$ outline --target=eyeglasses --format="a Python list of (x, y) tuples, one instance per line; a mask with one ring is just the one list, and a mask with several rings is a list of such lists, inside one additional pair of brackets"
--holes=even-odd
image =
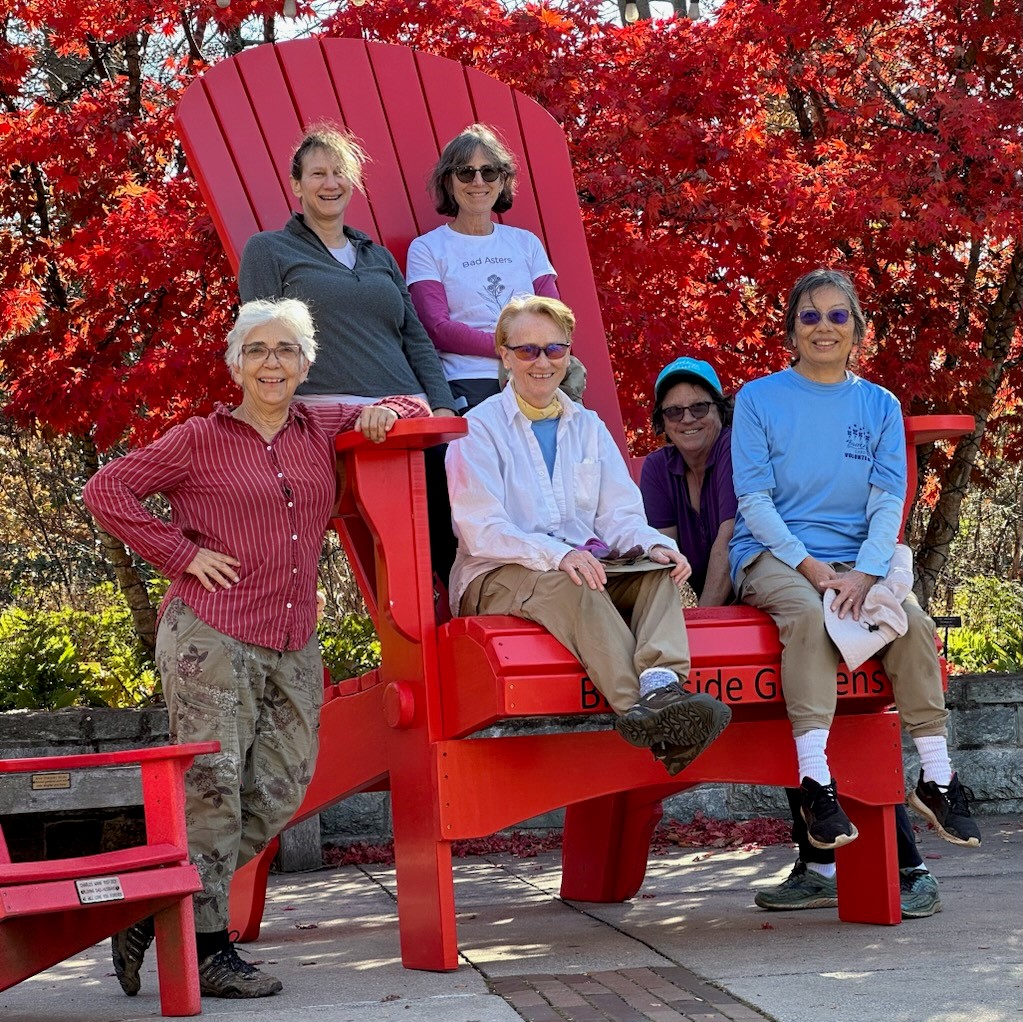
[(687, 411), (695, 422), (707, 416), (714, 402), (704, 402), (697, 402), (687, 406), (674, 405), (661, 408), (661, 412), (664, 418), (670, 421), (675, 422), (683, 420)]
[(297, 344), (283, 343), (273, 347), (258, 342), (242, 346), (242, 354), (247, 360), (255, 362), (265, 361), (270, 355), (274, 355), (280, 364), (297, 362), (303, 353), (301, 346)]
[(456, 167), (451, 171), (460, 182), (468, 184), (473, 182), (478, 172), (484, 182), (492, 183), (502, 176), (503, 172), (500, 168), (488, 164), (480, 167), (465, 165)]
[(569, 343), (553, 343), (544, 347), (533, 344), (527, 344), (515, 346), (503, 345), (521, 361), (526, 362), (535, 362), (543, 353), (551, 361), (561, 359), (567, 355), (571, 346)]
[[(815, 309), (806, 309), (797, 313), (800, 323), (805, 326), (814, 326), (820, 323), (822, 318), (822, 313)], [(840, 326), (846, 324), (851, 316), (851, 311), (844, 309), (831, 309), (824, 316), (831, 324)]]

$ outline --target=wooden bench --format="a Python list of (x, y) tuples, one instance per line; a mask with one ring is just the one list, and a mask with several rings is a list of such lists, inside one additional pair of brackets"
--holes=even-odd
[[(712, 692), (733, 705), (733, 722), (714, 746), (674, 779), (644, 750), (633, 748), (608, 729), (480, 737), (478, 731), (507, 718), (593, 715), (607, 710), (575, 660), (543, 629), (510, 617), (469, 618), (436, 624), (421, 451), (425, 446), (457, 438), (467, 427), (461, 419), (399, 421), (386, 444), (372, 445), (353, 433), (336, 440), (344, 488), (335, 522), (380, 635), (383, 666), (363, 677), (328, 686), (321, 721), (321, 753), (298, 821), (355, 792), (391, 788), (402, 961), (409, 968), (446, 970), (458, 967), (450, 842), (485, 835), (555, 808), (566, 807), (562, 895), (577, 900), (621, 901), (639, 890), (663, 796), (709, 781), (785, 786), (796, 781), (795, 753), (780, 691), (778, 634), (768, 617), (748, 608), (687, 611), (694, 666), (689, 686)], [(214, 67), (188, 89), (177, 110), (183, 145), (233, 265), (252, 232), (282, 227), (290, 209), (287, 168), (302, 125), (326, 118), (345, 124), (363, 139), (372, 158), (366, 173), (367, 196), (353, 201), (347, 220), (381, 240), (401, 261), (412, 238), (440, 223), (423, 186), (443, 144), (474, 119), (497, 125), (520, 160), (519, 195), (506, 221), (541, 236), (559, 273), (560, 292), (579, 318), (575, 347), (589, 372), (585, 403), (599, 412), (623, 451), (627, 449), (567, 151), (560, 127), (537, 104), (501, 83), (441, 57), (355, 39), (313, 40), (257, 47)], [(862, 836), (838, 852), (840, 918), (893, 925), (900, 919), (893, 813), (904, 795), (900, 735), (889, 683), (876, 661), (839, 680), (841, 694), (830, 747), (843, 803)], [(232, 923), (247, 939), (257, 936), (272, 849), (237, 874), (232, 889)], [(931, 418), (908, 423), (909, 445), (958, 434), (973, 424), (969, 417)]]
[(0, 774), (22, 776), (26, 800), (38, 788), (73, 790), (77, 777), (87, 769), (140, 766), (146, 835), (146, 843), (119, 850), (62, 859), (12, 862), (0, 830), (0, 991), (40, 972), (152, 914), (155, 919), (161, 1006), (164, 1016), (190, 1016), (201, 1011), (191, 895), (201, 887), (196, 869), (189, 861), (184, 812), (183, 776), (196, 755), (218, 750), (217, 742), (107, 753), (0, 760)]

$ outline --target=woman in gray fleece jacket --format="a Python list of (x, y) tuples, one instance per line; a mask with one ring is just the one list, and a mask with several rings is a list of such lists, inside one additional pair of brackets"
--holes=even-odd
[(296, 298), (305, 302), (314, 316), (320, 352), (307, 381), (297, 391), (300, 400), (371, 401), (390, 395), (424, 396), (436, 414), (452, 414), (453, 399), (435, 349), (414, 311), (402, 275), (392, 255), (365, 234), (344, 225), (344, 215), (355, 188), (361, 189), (361, 169), (366, 155), (349, 136), (330, 126), (317, 126), (307, 132), (292, 159), (290, 184), (303, 209), (278, 230), (253, 235), (243, 250), (239, 274), (239, 294), (244, 303), (255, 299)]

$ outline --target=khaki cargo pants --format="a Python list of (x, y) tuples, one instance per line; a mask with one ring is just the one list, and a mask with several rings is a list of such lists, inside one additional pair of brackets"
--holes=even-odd
[(323, 668), (315, 633), (302, 650), (281, 652), (235, 640), (207, 626), (178, 598), (164, 612), (157, 632), (156, 658), (168, 707), (172, 740), (181, 743), (215, 740), (221, 743), (220, 753), (198, 757), (185, 777), (186, 815), (190, 853), (204, 888), (194, 896), (196, 928), (201, 933), (215, 932), (228, 928), (228, 890), (235, 871), (262, 851), (289, 821), (300, 803), (312, 775), (317, 751), (319, 713), (323, 689)]

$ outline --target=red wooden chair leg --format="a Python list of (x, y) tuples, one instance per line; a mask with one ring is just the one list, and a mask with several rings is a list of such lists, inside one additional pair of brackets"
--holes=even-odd
[(561, 896), (570, 900), (601, 902), (620, 902), (635, 896), (645, 876), (652, 833), (662, 816), (661, 801), (640, 790), (605, 796), (572, 805), (566, 809), (562, 856), (563, 866)]
[(842, 805), (859, 832), (857, 840), (836, 850), (839, 908), (839, 918), (845, 921), (892, 925), (901, 922), (900, 896), (894, 805), (870, 806), (843, 796)]
[(398, 898), (399, 931), (402, 962), (406, 968), (430, 971), (452, 971), (458, 968), (458, 955), (452, 865), (451, 843), (437, 838), (439, 831), (436, 802), (420, 792), (403, 791), (400, 782), (396, 791), (392, 774), (392, 811)]
[(238, 942), (250, 942), (258, 939), (265, 906), (267, 883), (270, 867), (279, 847), (279, 838), (274, 838), (262, 852), (236, 872), (231, 883), (229, 901), (229, 930), (238, 931)]
[(154, 918), (156, 942), (161, 1009), (163, 1016), (193, 1016), (199, 1014), (201, 1009), (192, 899), (186, 898), (155, 914)]

